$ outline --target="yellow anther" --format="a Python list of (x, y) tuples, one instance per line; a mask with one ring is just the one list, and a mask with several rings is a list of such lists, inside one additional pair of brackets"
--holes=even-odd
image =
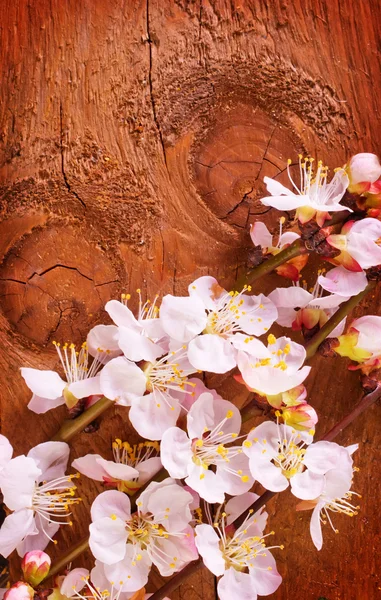
[(272, 345), (276, 343), (276, 339), (274, 335), (273, 334), (269, 334), (268, 338), (267, 339), (269, 345)]
[(252, 442), (250, 440), (246, 440), (243, 442), (243, 446), (247, 447), (245, 448), (250, 448), (252, 446)]
[(233, 411), (229, 410), (228, 412), (227, 410), (226, 417), (228, 419), (232, 418), (234, 414)]

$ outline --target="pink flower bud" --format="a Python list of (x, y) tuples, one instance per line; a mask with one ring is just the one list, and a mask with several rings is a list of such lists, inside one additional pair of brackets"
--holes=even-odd
[(38, 550), (34, 550), (25, 554), (21, 565), (25, 580), (29, 583), (34, 586), (38, 585), (48, 574), (50, 569), (51, 561), (50, 557), (45, 552)]
[(350, 186), (353, 186), (361, 182), (367, 182), (374, 183), (381, 175), (381, 166), (378, 158), (375, 154), (369, 153), (359, 153), (352, 157), (349, 164), (349, 168)]
[(33, 600), (35, 593), (32, 587), (26, 583), (22, 581), (18, 581), (8, 589), (4, 595), (3, 600)]

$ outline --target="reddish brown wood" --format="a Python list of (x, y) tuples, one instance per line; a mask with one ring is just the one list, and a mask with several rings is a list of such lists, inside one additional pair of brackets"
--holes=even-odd
[[(61, 409), (39, 418), (25, 408), (30, 395), (19, 375), (20, 365), (53, 368), (58, 364), (50, 342), (56, 338), (81, 342), (88, 328), (106, 318), (101, 306), (109, 298), (140, 287), (145, 294), (182, 293), (193, 278), (210, 273), (229, 286), (243, 267), (250, 244), (247, 225), (260, 215), (275, 232), (278, 214), (264, 211), (258, 201), (266, 174), (282, 178), (286, 159), (302, 151), (317, 155), (333, 166), (344, 162), (352, 152), (377, 150), (381, 147), (379, 31), (381, 4), (375, 0), (348, 2), (321, 0), (147, 0), (96, 2), (89, 0), (5, 0), (0, 4), (2, 95), (0, 107), (0, 171), (1, 181), (0, 228), (1, 426), (19, 454), (53, 435), (64, 415)], [(270, 525), (287, 548), (277, 556), (285, 582), (274, 598), (327, 598), (331, 600), (375, 599), (381, 587), (376, 564), (380, 539), (377, 499), (377, 450), (380, 442), (375, 407), (338, 440), (343, 443), (360, 440), (356, 489), (363, 495), (361, 514), (354, 520), (340, 518), (340, 537), (326, 532), (324, 549), (317, 554), (308, 536), (308, 514), (294, 513), (295, 500), (287, 493), (276, 497), (269, 505)], [(308, 383), (311, 401), (321, 413), (321, 426), (325, 431), (346, 414), (359, 395), (357, 375), (346, 370), (345, 360), (314, 358), (317, 370)], [(107, 454), (112, 436), (134, 437), (122, 408), (107, 414), (97, 435), (82, 434), (73, 442), (73, 458), (93, 450)], [(78, 507), (75, 528), (62, 531), (59, 550), (85, 534), (89, 506), (99, 487), (94, 483), (82, 481), (83, 506)], [(172, 600), (215, 599), (214, 579), (203, 570), (172, 596)], [(242, 404), (246, 392), (228, 377), (209, 376), (208, 383)], [(279, 279), (275, 274), (254, 287), (267, 292)], [(361, 310), (378, 311), (378, 292)], [(157, 587), (160, 578), (154, 575), (151, 584)]]

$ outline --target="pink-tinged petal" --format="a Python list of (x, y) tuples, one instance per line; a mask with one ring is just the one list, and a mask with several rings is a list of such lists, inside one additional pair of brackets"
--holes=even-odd
[(210, 470), (207, 470), (193, 463), (188, 465), (188, 476), (185, 480), (185, 483), (198, 493), (201, 497), (209, 503), (220, 503), (224, 502), (225, 496), (224, 485), (220, 478), (215, 473)]
[(97, 521), (103, 518), (109, 518), (111, 521), (111, 515), (118, 517), (121, 521), (128, 521), (131, 517), (131, 504), (129, 498), (124, 493), (114, 490), (108, 490), (98, 495), (91, 506), (91, 517), (92, 521)]
[(75, 568), (68, 573), (64, 578), (61, 584), (60, 589), (60, 593), (69, 598), (77, 594), (75, 592), (80, 592), (86, 584), (86, 579), (89, 575), (88, 569), (82, 568)]
[(289, 245), (301, 237), (300, 236), (299, 234), (295, 232), (290, 231), (282, 234), (279, 239), (278, 245), (281, 250), (284, 246), (288, 246)]
[[(229, 463), (223, 464), (218, 464), (216, 472), (217, 476), (222, 483), (225, 493), (226, 493), (232, 496), (236, 496), (248, 492), (255, 482), (251, 474), (249, 466), (249, 458), (243, 454), (240, 454), (230, 458)], [(234, 473), (231, 473), (231, 470), (242, 473), (238, 476)], [(247, 477), (247, 480), (241, 479)]]
[[(304, 346), (292, 341), (289, 337), (283, 336), (276, 340), (275, 344), (269, 345), (269, 349), (276, 352), (279, 350), (283, 351), (287, 347), (289, 353), (284, 355), (284, 359), (287, 365), (288, 369), (286, 372), (290, 375), (296, 371), (303, 365), (306, 358), (306, 352)], [(291, 386), (291, 387), (295, 387), (300, 384), (296, 384)]]
[(149, 339), (140, 332), (132, 329), (133, 328), (119, 327), (119, 346), (128, 360), (139, 362), (141, 360), (152, 362), (157, 358), (164, 354), (162, 347)]
[(75, 470), (84, 475), (96, 481), (104, 481), (104, 477), (106, 474), (100, 463), (96, 460), (103, 457), (97, 454), (88, 454), (84, 456), (76, 459), (72, 462), (72, 466)]
[(207, 323), (207, 319), (204, 302), (197, 296), (187, 297), (175, 297), (171, 295), (166, 295), (162, 301), (160, 309), (160, 318), (164, 331), (173, 339), (183, 343), (191, 340), (205, 329)]
[(351, 322), (351, 327), (358, 331), (357, 347), (378, 354), (380, 350), (381, 324), (381, 317), (372, 315), (367, 315)]
[(139, 473), (136, 469), (130, 466), (120, 463), (116, 463), (113, 461), (108, 461), (101, 457), (97, 459), (99, 464), (104, 470), (107, 476), (112, 479), (124, 481), (129, 481), (138, 477)]
[(91, 570), (90, 579), (92, 583), (96, 588), (100, 588), (102, 590), (107, 590), (110, 586), (110, 582), (107, 578), (105, 574), (105, 569), (106, 565), (104, 565), (101, 561), (95, 560), (95, 567)]
[(345, 448), (333, 442), (321, 441), (310, 445), (305, 454), (304, 463), (312, 473), (323, 474), (332, 469), (339, 468), (341, 465), (343, 468), (352, 466), (352, 460)]
[(118, 327), (121, 326), (132, 328), (139, 331), (141, 327), (139, 323), (135, 317), (130, 309), (124, 304), (116, 300), (111, 300), (106, 303), (105, 308), (111, 318)]
[[(87, 345), (89, 353), (93, 356), (96, 356), (103, 364), (121, 354), (121, 351), (118, 344), (118, 328), (114, 325), (97, 325), (91, 329), (87, 337)], [(101, 349), (104, 352), (100, 352)]]
[(250, 575), (244, 572), (238, 571), (231, 567), (225, 571), (225, 573), (219, 581), (217, 586), (218, 596), (220, 600), (231, 600), (235, 599), (244, 600), (257, 600), (257, 593), (253, 583), (254, 583)]
[(43, 472), (38, 480), (39, 484), (43, 480), (49, 481), (64, 476), (66, 470), (70, 452), (70, 448), (66, 442), (50, 441), (49, 442), (41, 443), (30, 450), (27, 456), (35, 461), (36, 465)]
[(187, 475), (187, 463), (192, 460), (193, 453), (191, 449), (191, 442), (186, 433), (177, 427), (168, 428), (162, 437), (160, 449), (162, 463), (164, 467), (172, 477), (179, 479), (185, 478)]
[(193, 496), (180, 485), (172, 478), (166, 478), (162, 483), (151, 482), (145, 491), (139, 496), (140, 508), (142, 513), (152, 513), (154, 516), (154, 521), (161, 524), (170, 532), (176, 532), (181, 531), (187, 527), (192, 518), (190, 510), (190, 506), (193, 502)]
[(275, 560), (270, 551), (266, 548), (257, 556), (253, 562), (253, 568), (249, 567), (249, 572), (252, 582), (253, 587), (260, 596), (267, 596), (273, 594), (279, 587), (282, 581), (282, 576), (278, 573)]
[(189, 343), (188, 350), (188, 357), (191, 364), (195, 369), (217, 373), (226, 373), (236, 366), (235, 350), (229, 340), (225, 339), (218, 335), (212, 334), (205, 334), (195, 338)]
[(37, 480), (41, 474), (41, 470), (37, 466), (33, 459), (21, 455), (9, 461), (0, 472), (0, 486), (6, 506), (12, 510), (19, 510), (32, 505), (32, 498)]
[(219, 546), (220, 539), (212, 526), (206, 524), (196, 525), (195, 532), (196, 535), (195, 542), (197, 549), (203, 560), (205, 567), (216, 576), (224, 575), (225, 570), (225, 562)]
[(177, 400), (166, 394), (162, 396), (160, 392), (156, 392), (149, 394), (135, 400), (132, 405), (130, 411), (129, 416), (131, 423), (141, 437), (151, 440), (160, 440), (167, 429), (175, 426), (180, 413), (180, 406)]
[(38, 396), (34, 393), (28, 405), (28, 409), (38, 414), (42, 414), (52, 409), (65, 404), (65, 400), (63, 396), (60, 396), (54, 399), (49, 399)]
[(126, 544), (128, 535), (126, 530), (125, 521), (119, 518), (113, 519), (105, 517), (90, 524), (89, 529), (90, 533), (89, 542), (90, 549), (94, 557), (106, 564), (113, 564), (120, 561), (124, 558), (126, 550)]
[(155, 474), (162, 468), (162, 462), (160, 457), (152, 457), (136, 465), (136, 469), (139, 474), (137, 483), (141, 486), (152, 479)]
[(22, 557), (28, 552), (35, 550), (44, 550), (54, 536), (59, 531), (60, 525), (55, 522), (48, 522), (41, 518), (39, 514), (35, 514), (35, 531), (26, 536), (22, 542), (17, 547), (17, 554)]
[(356, 262), (364, 269), (381, 264), (381, 248), (369, 237), (366, 234), (352, 233), (352, 230), (349, 237), (348, 235), (348, 242), (347, 251)]
[[(137, 591), (145, 586), (147, 582), (150, 569), (152, 562), (146, 550), (141, 550), (137, 552), (136, 547), (132, 544), (127, 544), (124, 558), (120, 561), (113, 564), (104, 564), (105, 577), (110, 581), (114, 581), (116, 589), (120, 589), (124, 592), (133, 592)], [(139, 553), (141, 557), (139, 561), (136, 560), (136, 553)], [(123, 582), (121, 586), (119, 582)]]
[[(278, 315), (277, 308), (269, 298), (262, 294), (255, 296), (245, 296), (241, 299), (243, 303), (241, 306), (240, 320), (239, 321), (241, 329), (248, 334), (251, 335), (259, 336), (265, 333), (272, 325), (275, 321)], [(234, 335), (230, 337), (231, 341), (235, 337)]]
[(88, 397), (94, 395), (98, 395), (102, 394), (100, 379), (99, 374), (98, 376), (85, 379), (69, 384), (68, 389), (75, 397), (79, 399)]
[(265, 358), (269, 358), (271, 355), (269, 351), (265, 345), (259, 340), (253, 337), (240, 333), (236, 333), (231, 338), (231, 342), (236, 349), (240, 351), (244, 352), (256, 358), (260, 359)]
[(227, 291), (219, 285), (217, 280), (213, 277), (209, 276), (204, 276), (197, 279), (188, 286), (189, 295), (194, 298), (199, 298), (203, 303), (204, 307), (210, 310), (214, 310), (216, 307), (220, 299), (227, 296)]
[(268, 192), (273, 196), (284, 196), (282, 195), (291, 196), (295, 196), (294, 192), (293, 192), (276, 180), (268, 177), (266, 176), (263, 180), (266, 186)]
[[(262, 455), (256, 455), (252, 454), (249, 462), (250, 470), (254, 479), (258, 481), (266, 489), (275, 492), (279, 492), (287, 489), (289, 483), (286, 477), (282, 474), (281, 469), (277, 467), (271, 462), (264, 459)], [(266, 449), (263, 450), (267, 452)]]
[(381, 175), (381, 166), (377, 155), (370, 153), (358, 153), (351, 158), (348, 167), (351, 186), (355, 185), (361, 182), (375, 182)]
[(117, 357), (109, 362), (102, 370), (100, 376), (100, 382), (102, 393), (111, 400), (114, 400), (123, 405), (129, 406), (134, 399), (143, 395), (146, 389), (147, 381), (146, 377), (141, 369), (134, 363), (123, 357)]
[(291, 194), (287, 196), (285, 195), (277, 195), (265, 197), (260, 200), (262, 204), (266, 206), (270, 206), (278, 210), (283, 211), (293, 210), (306, 205), (308, 202), (308, 198), (305, 196)]
[(314, 509), (311, 517), (310, 526), (310, 532), (313, 543), (317, 549), (317, 550), (321, 550), (323, 543), (322, 531), (321, 527), (320, 512), (323, 506), (323, 503), (318, 503)]
[(48, 370), (40, 370), (29, 368), (21, 368), (21, 374), (30, 390), (38, 396), (53, 400), (62, 396), (66, 384), (56, 372)]
[(25, 508), (11, 514), (6, 517), (0, 529), (0, 541), (1, 555), (7, 558), (28, 534), (34, 533), (35, 529), (34, 519), (32, 510)]
[[(194, 536), (192, 527), (188, 527), (178, 538), (163, 538), (157, 542), (157, 547), (160, 548), (161, 552), (156, 552), (152, 557), (152, 561), (158, 569), (161, 575), (167, 577), (180, 570), (189, 562), (199, 557), (194, 542), (193, 536)], [(176, 557), (177, 560), (172, 562), (167, 557)]]
[(250, 229), (250, 236), (252, 240), (254, 245), (259, 246), (266, 249), (272, 247), (272, 241), (273, 237), (264, 223), (258, 221), (253, 223)]
[(312, 500), (319, 497), (323, 491), (325, 483), (324, 475), (313, 473), (308, 469), (302, 473), (298, 473), (291, 478), (290, 482), (293, 495), (302, 500)]
[(353, 473), (352, 465), (348, 466), (344, 464), (335, 469), (332, 469), (325, 474), (325, 485), (324, 496), (320, 499), (323, 501), (328, 502), (344, 496), (348, 493), (352, 485)]
[(190, 439), (201, 438), (205, 430), (212, 430), (218, 422), (215, 418), (215, 413), (214, 411), (216, 404), (219, 400), (215, 401), (214, 397), (210, 392), (206, 391), (200, 395), (196, 401), (194, 402), (189, 411), (187, 417), (187, 428)]
[(300, 287), (295, 286), (291, 286), (286, 288), (277, 288), (268, 295), (269, 299), (273, 302), (276, 307), (289, 308), (295, 309), (296, 307), (301, 308), (305, 306), (313, 299), (313, 295), (307, 291)]
[(305, 367), (295, 372), (289, 373), (276, 368), (263, 366), (264, 367), (256, 368), (244, 367), (241, 360), (239, 366), (243, 378), (246, 384), (260, 393), (267, 395), (275, 395), (286, 391), (303, 383), (309, 374), (311, 367)]
[(368, 217), (360, 220), (361, 221), (354, 221), (349, 233), (351, 238), (352, 233), (363, 234), (369, 239), (376, 241), (381, 237), (381, 221), (377, 219)]
[[(225, 512), (227, 513), (227, 517), (226, 521), (228, 526), (234, 522), (237, 518), (250, 509), (251, 505), (260, 497), (258, 495), (252, 492), (246, 492), (246, 493), (233, 497), (226, 503)], [(265, 527), (268, 515), (267, 512), (263, 512), (263, 507), (252, 516), (257, 520), (258, 528), (263, 531)], [(258, 518), (261, 522), (258, 523)]]
[(5, 436), (0, 434), (0, 470), (11, 460), (13, 452), (13, 450), (12, 446), (9, 441)]

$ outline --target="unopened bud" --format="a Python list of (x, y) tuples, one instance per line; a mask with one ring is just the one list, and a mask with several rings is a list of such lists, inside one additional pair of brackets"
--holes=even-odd
[(4, 595), (3, 600), (33, 600), (35, 594), (34, 590), (31, 586), (26, 583), (22, 581), (18, 581), (7, 590)]
[(38, 550), (34, 550), (25, 554), (21, 565), (25, 580), (33, 586), (37, 586), (42, 580), (46, 578), (50, 570), (51, 560), (49, 556), (45, 552)]
[(360, 153), (353, 156), (350, 161), (348, 167), (350, 182), (350, 188), (355, 185), (364, 182), (374, 183), (381, 175), (381, 166), (378, 158), (375, 154), (369, 153)]
[(306, 403), (301, 403), (303, 404), (282, 409), (281, 414), (285, 424), (297, 430), (302, 431), (308, 431), (314, 428), (318, 420), (317, 414), (313, 407)]

